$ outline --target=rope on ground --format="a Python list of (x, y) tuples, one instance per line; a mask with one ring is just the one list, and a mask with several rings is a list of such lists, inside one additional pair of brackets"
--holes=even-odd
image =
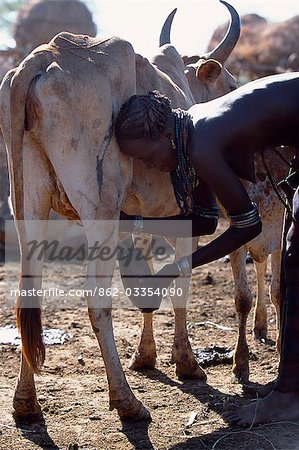
[(224, 435), (217, 440), (214, 444), (211, 450), (214, 450), (220, 441), (221, 441), (229, 436), (238, 434), (242, 434), (242, 433), (254, 435), (259, 437), (263, 439), (268, 442), (271, 446), (273, 450), (277, 450), (277, 449), (272, 443), (269, 439), (262, 435), (258, 433), (252, 431), (246, 430), (243, 431), (231, 432), (230, 432)]

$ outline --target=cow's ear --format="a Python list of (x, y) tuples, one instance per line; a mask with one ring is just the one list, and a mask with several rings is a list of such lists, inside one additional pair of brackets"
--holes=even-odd
[(212, 59), (208, 59), (208, 60), (201, 63), (198, 67), (196, 71), (196, 75), (197, 77), (201, 82), (206, 84), (215, 82), (218, 78), (220, 75), (222, 68), (222, 64), (217, 61)]

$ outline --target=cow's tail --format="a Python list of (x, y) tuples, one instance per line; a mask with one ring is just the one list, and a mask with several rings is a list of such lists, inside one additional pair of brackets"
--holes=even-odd
[(45, 50), (32, 54), (26, 58), (16, 71), (11, 81), (10, 92), (10, 138), (12, 173), (12, 182), (14, 197), (14, 212), (19, 234), (19, 239), (24, 243), (21, 247), (22, 269), (20, 288), (23, 294), (27, 289), (27, 295), (22, 295), (18, 298), (16, 308), (16, 314), (18, 327), (21, 335), (22, 347), (22, 352), (28, 365), (34, 373), (40, 373), (41, 367), (45, 358), (45, 347), (43, 339), (40, 299), (37, 295), (28, 296), (28, 290), (34, 287), (33, 279), (34, 275), (31, 270), (30, 262), (26, 257), (26, 230), (24, 220), (23, 161), (23, 141), (25, 125), (25, 117), (26, 103), (29, 87), (34, 78), (40, 73), (44, 71), (49, 63), (51, 53)]

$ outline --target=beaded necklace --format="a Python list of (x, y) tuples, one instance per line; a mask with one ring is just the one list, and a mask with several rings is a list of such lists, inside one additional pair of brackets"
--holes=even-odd
[(170, 173), (171, 180), (173, 187), (177, 203), (183, 215), (186, 215), (192, 212), (194, 206), (193, 193), (194, 189), (198, 186), (200, 180), (193, 167), (187, 152), (188, 129), (191, 121), (191, 116), (186, 111), (179, 109), (175, 109), (175, 129), (176, 149), (178, 160), (178, 164), (175, 170)]

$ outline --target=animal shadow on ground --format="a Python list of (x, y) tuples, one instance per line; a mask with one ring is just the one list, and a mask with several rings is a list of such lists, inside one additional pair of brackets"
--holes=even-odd
[(149, 422), (142, 421), (140, 422), (135, 422), (132, 420), (126, 420), (122, 422), (122, 427), (121, 432), (125, 434), (127, 438), (132, 445), (134, 449), (145, 450), (154, 450), (155, 448), (152, 443), (148, 434)]
[(53, 450), (59, 450), (59, 448), (48, 433), (46, 424), (43, 416), (39, 421), (34, 423), (28, 424), (15, 420), (16, 428), (22, 433), (22, 437), (32, 442), (37, 445), (42, 449)]
[(280, 449), (287, 450), (298, 450), (298, 425), (294, 424), (268, 424), (259, 426), (252, 428), (222, 428), (212, 432), (190, 437), (187, 441), (173, 445), (167, 450), (219, 450), (223, 449), (228, 450), (251, 450), (255, 449), (272, 450)]
[(204, 382), (200, 382), (197, 380), (187, 380), (180, 382), (174, 380), (170, 378), (164, 373), (157, 369), (154, 369), (143, 372), (144, 376), (153, 380), (155, 380), (163, 384), (179, 388), (183, 393), (194, 396), (201, 404), (206, 404), (211, 410), (220, 415), (223, 413), (223, 405), (228, 401), (233, 403), (237, 405), (241, 403), (243, 399), (240, 395), (236, 394), (232, 395), (224, 393)]

